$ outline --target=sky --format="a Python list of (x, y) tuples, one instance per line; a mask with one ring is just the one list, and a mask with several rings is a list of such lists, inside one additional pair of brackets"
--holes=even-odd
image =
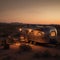
[(0, 22), (8, 22), (6, 23), (15, 22), (27, 23), (36, 24), (60, 24), (60, 0), (0, 0)]

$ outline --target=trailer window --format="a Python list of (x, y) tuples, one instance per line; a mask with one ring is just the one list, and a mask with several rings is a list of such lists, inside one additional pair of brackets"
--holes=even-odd
[(55, 31), (52, 31), (50, 35), (53, 36), (57, 35), (56, 34)]

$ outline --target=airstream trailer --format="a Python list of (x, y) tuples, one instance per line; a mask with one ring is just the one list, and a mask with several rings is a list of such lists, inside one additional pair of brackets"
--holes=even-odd
[(56, 43), (57, 42), (56, 37), (57, 39), (57, 29), (55, 27), (49, 26), (41, 26), (43, 27), (39, 27), (34, 29), (33, 28), (29, 35), (29, 41), (36, 43), (36, 42), (45, 43)]
[(38, 26), (34, 28), (30, 27), (32, 28), (28, 27), (30, 28), (25, 28), (23, 27), (20, 32), (24, 33), (28, 41), (28, 42), (32, 42), (37, 43), (35, 42), (44, 43), (52, 43), (50, 42), (55, 43), (56, 43), (57, 33), (57, 29), (55, 27), (51, 26)]

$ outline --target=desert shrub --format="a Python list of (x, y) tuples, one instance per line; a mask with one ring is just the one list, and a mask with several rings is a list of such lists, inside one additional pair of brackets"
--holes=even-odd
[(21, 45), (20, 47), (21, 51), (31, 51), (32, 50), (31, 46), (27, 45)]
[(52, 57), (52, 56), (48, 50), (47, 50), (43, 53), (43, 57)]
[(25, 52), (32, 51), (32, 49), (30, 45), (23, 44), (25, 45), (21, 45), (19, 48), (19, 50)]
[(4, 48), (2, 49), (9, 49), (10, 48), (9, 44), (4, 44)]
[(53, 57), (56, 58), (60, 58), (60, 55), (57, 54)]
[(43, 52), (38, 52), (34, 53), (33, 57), (35, 58), (46, 57), (51, 57), (53, 56), (49, 53), (50, 52), (46, 50), (46, 51), (42, 53)]
[(36, 52), (33, 54), (33, 58), (35, 58), (40, 59), (38, 58), (42, 57), (42, 52)]
[(2, 59), (3, 60), (11, 60), (11, 56), (7, 56)]
[(55, 48), (60, 49), (60, 43), (55, 46), (57, 47)]

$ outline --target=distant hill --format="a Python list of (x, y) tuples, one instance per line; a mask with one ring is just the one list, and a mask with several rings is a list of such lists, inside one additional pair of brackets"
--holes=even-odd
[(60, 34), (60, 25), (54, 24), (49, 25), (43, 24), (26, 24), (20, 23), (14, 22), (16, 23), (0, 23), (0, 33), (3, 33), (1, 32), (6, 33), (10, 33), (18, 31), (19, 28), (21, 27), (28, 26), (26, 27), (33, 26), (34, 26), (34, 27), (38, 25), (43, 26), (53, 26), (57, 28), (58, 34), (59, 36)]

